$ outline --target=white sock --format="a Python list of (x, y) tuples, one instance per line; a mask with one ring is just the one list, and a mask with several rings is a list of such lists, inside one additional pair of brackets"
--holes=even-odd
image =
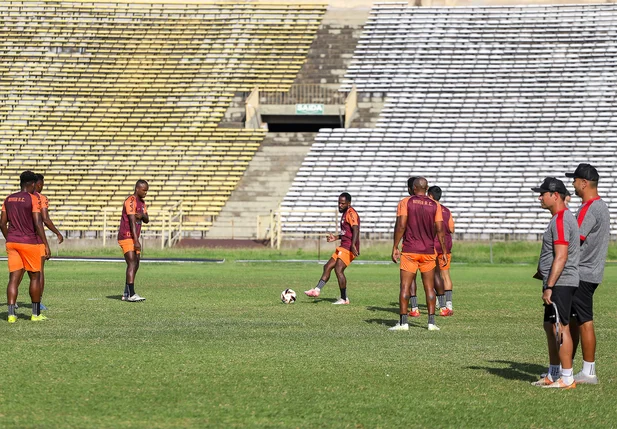
[(595, 362), (596, 361), (592, 362), (583, 361), (583, 371), (582, 369), (583, 374), (587, 375), (588, 376), (594, 376), (596, 375), (595, 370)]
[(548, 376), (552, 381), (556, 381), (561, 375), (561, 365), (549, 365)]
[(562, 369), (562, 373), (561, 378), (564, 383), (564, 384), (569, 385), (573, 383), (574, 382), (573, 373), (573, 368), (565, 369), (566, 368)]

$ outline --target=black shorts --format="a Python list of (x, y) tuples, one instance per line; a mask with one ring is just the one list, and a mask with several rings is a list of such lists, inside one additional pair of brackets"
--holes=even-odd
[[(568, 325), (570, 320), (570, 316), (572, 312), (572, 300), (577, 288), (576, 287), (562, 286), (555, 286), (552, 290), (551, 300), (557, 307), (559, 314), (561, 325)], [(545, 305), (544, 318), (544, 322), (556, 323), (555, 313), (553, 305)]]
[(585, 323), (589, 321), (593, 321), (593, 296), (595, 291), (599, 284), (582, 281), (580, 281), (577, 289), (574, 295), (572, 303), (572, 317), (575, 317), (578, 323), (581, 324)]

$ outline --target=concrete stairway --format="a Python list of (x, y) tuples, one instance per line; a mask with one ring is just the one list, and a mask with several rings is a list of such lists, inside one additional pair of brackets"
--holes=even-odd
[(268, 217), (271, 210), (276, 210), (287, 192), (314, 140), (316, 133), (269, 133), (264, 140), (261, 147), (250, 162), (244, 175), (206, 236), (209, 239), (215, 238), (256, 239), (257, 215), (263, 215), (264, 227), (269, 221)]

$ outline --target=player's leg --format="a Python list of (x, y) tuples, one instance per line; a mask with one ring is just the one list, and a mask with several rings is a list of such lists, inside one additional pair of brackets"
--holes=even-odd
[(445, 296), (446, 302), (446, 307), (449, 311), (450, 315), (454, 314), (453, 313), (453, 309), (452, 296), (453, 286), (452, 281), (450, 275), (450, 269), (441, 269), (440, 271), (442, 279), (443, 279)]
[(341, 298), (332, 304), (338, 305), (343, 304), (349, 304), (349, 300), (346, 293), (346, 278), (344, 272), (347, 266), (343, 258), (339, 258), (336, 262), (334, 269), (338, 282), (340, 293)]
[[(42, 297), (44, 293), (45, 281), (44, 270), (45, 260), (46, 262), (45, 256), (41, 256), (41, 262), (40, 281), (39, 279), (41, 294), (41, 300), (42, 302)], [(47, 309), (43, 304), (41, 301), (40, 305), (40, 309), (43, 310), (47, 310)]]
[(426, 297), (427, 308), (428, 312), (428, 330), (439, 330), (435, 323), (435, 300), (436, 300), (434, 288), (434, 268), (424, 271), (423, 272), (421, 267), (421, 275)]
[(571, 319), (571, 331), (573, 339), (573, 347), (574, 355), (580, 339), (583, 358), (583, 369), (573, 377), (577, 383), (594, 384), (598, 383), (595, 367), (596, 340), (593, 317), (593, 296), (599, 284), (590, 283), (581, 281), (578, 288), (574, 293), (572, 305), (576, 318)]
[(16, 301), (18, 294), (18, 287), (24, 274), (25, 270), (23, 268), (9, 273), (9, 281), (7, 287), (8, 320), (9, 323), (15, 323), (17, 319), (15, 311), (17, 306), (16, 305)]
[(312, 289), (305, 291), (305, 294), (310, 297), (319, 297), (321, 290), (326, 284), (330, 278), (331, 272), (335, 267), (338, 255), (336, 251), (324, 266), (323, 269), (323, 273), (319, 281), (316, 286)]
[(132, 302), (136, 302), (145, 300), (145, 298), (140, 297), (135, 291), (134, 284), (137, 271), (139, 267), (139, 255), (133, 250), (131, 251), (127, 251), (124, 255), (127, 266), (126, 270), (125, 285), (125, 291), (123, 297), (126, 301)]
[[(445, 309), (445, 302), (444, 283), (441, 274), (439, 263), (436, 263), (434, 274), (434, 288), (436, 296), (436, 310)], [(440, 315), (447, 315), (440, 312)]]
[(417, 283), (416, 279), (417, 275), (417, 272), (413, 274), (413, 279), (411, 283), (410, 290), (410, 298), (409, 305), (411, 308), (408, 315), (411, 317), (420, 317), (420, 314), (417, 301)]
[(29, 292), (32, 304), (32, 315), (31, 320), (36, 321), (44, 320), (47, 318), (41, 315), (40, 312), (41, 290), (40, 285), (40, 271), (28, 271), (30, 282)]
[(556, 305), (559, 316), (560, 337), (559, 346), (556, 341), (553, 342), (558, 350), (558, 354), (562, 369), (561, 376), (556, 382), (544, 387), (559, 388), (568, 388), (575, 387), (572, 364), (573, 345), (569, 327), (570, 317), (572, 310), (572, 298), (576, 289), (575, 287), (554, 286), (551, 297), (551, 301)]
[[(400, 283), (399, 304), (399, 322), (393, 327), (389, 328), (390, 331), (408, 330), (408, 313), (407, 315), (409, 301), (411, 290), (411, 285), (415, 277), (416, 273), (415, 271), (410, 271), (414, 268), (413, 264), (407, 265), (404, 260), (405, 255), (401, 255)], [(417, 266), (414, 267), (417, 271)]]

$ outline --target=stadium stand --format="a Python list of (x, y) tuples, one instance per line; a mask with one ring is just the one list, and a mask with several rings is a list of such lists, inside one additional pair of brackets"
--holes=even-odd
[[(206, 231), (230, 194), (265, 135), (265, 131), (217, 128), (235, 93), (251, 91), (256, 86), (272, 91), (287, 91), (301, 67), (325, 10), (325, 5), (218, 2), (207, 4), (135, 2), (125, 3), (28, 1), (0, 3), (0, 189), (6, 194), (15, 189), (18, 173), (27, 168), (45, 174), (55, 222), (64, 230), (100, 231), (100, 210), (106, 207), (119, 207), (138, 178), (150, 180), (149, 207), (157, 211), (183, 200), (186, 230)], [(118, 211), (109, 222), (117, 222)]]
[[(374, 5), (342, 86), (343, 91), (354, 85), (362, 92), (387, 94), (385, 105), (374, 129), (322, 129), (284, 201), (286, 215), (282, 230), (289, 232), (321, 232), (325, 227), (310, 221), (332, 219), (336, 198), (340, 192), (349, 191), (362, 218), (362, 230), (369, 234), (391, 233), (398, 201), (406, 195), (406, 178), (421, 174), (445, 190), (443, 202), (451, 208), (457, 220), (457, 232), (471, 237), (489, 233), (536, 237), (545, 227), (548, 213), (540, 208), (530, 189), (548, 175), (562, 176), (581, 162), (592, 162), (603, 173), (599, 190), (611, 207), (615, 204), (613, 167), (617, 159), (616, 79), (617, 39), (617, 5), (529, 6), (442, 8), (416, 8), (403, 3), (381, 3)], [(320, 214), (302, 215), (302, 211), (309, 207)]]

